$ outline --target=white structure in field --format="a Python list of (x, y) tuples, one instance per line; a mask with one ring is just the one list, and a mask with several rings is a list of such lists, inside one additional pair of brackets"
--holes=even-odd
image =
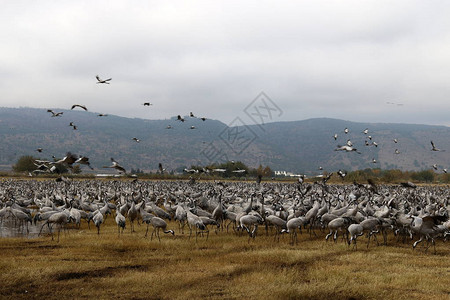
[(283, 171), (274, 171), (276, 177), (277, 176), (294, 177), (299, 177), (303, 175), (300, 174), (295, 174), (291, 172)]

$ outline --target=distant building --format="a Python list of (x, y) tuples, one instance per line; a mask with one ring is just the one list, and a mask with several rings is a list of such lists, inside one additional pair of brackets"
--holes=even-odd
[(274, 171), (276, 177), (277, 176), (294, 177), (299, 177), (303, 175), (300, 174), (296, 174), (291, 172), (285, 171)]

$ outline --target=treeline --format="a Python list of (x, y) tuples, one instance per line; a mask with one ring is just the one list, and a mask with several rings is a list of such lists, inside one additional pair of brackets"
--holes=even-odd
[[(251, 168), (240, 161), (229, 161), (219, 164), (211, 164), (203, 166), (199, 165), (193, 165), (189, 168), (185, 167), (181, 167), (176, 170), (167, 171), (165, 170), (154, 173), (145, 171), (140, 169), (131, 169), (127, 176), (134, 174), (141, 178), (156, 179), (174, 179), (188, 177), (195, 175), (196, 178), (210, 179), (214, 179), (218, 177), (223, 178), (232, 179), (255, 178), (259, 176), (269, 178), (273, 177), (274, 173), (269, 166), (263, 166), (261, 165), (257, 168)], [(29, 155), (20, 157), (12, 167), (13, 172), (17, 175), (21, 173), (37, 175), (44, 177), (54, 177), (55, 174), (72, 175), (77, 175), (77, 177), (92, 177), (95, 175), (91, 172), (87, 173), (82, 173), (82, 168), (78, 165), (73, 165), (70, 169), (65, 165), (61, 163), (56, 163), (60, 158), (53, 158), (52, 166), (54, 166), (54, 170), (50, 172), (48, 168), (49, 162), (44, 165), (38, 158)]]
[[(171, 171), (166, 171), (153, 173), (144, 171), (139, 169), (132, 169), (130, 174), (125, 175), (127, 176), (136, 175), (140, 178), (147, 179), (183, 179), (191, 177), (198, 179), (215, 179), (220, 178), (242, 180), (251, 180), (260, 176), (265, 180), (273, 180), (275, 174), (269, 166), (258, 165), (258, 168), (251, 168), (240, 161), (230, 161), (219, 164), (212, 164), (203, 166), (199, 165), (193, 165), (189, 168), (185, 167), (180, 167), (177, 172)], [(385, 170), (368, 168), (368, 169), (346, 172), (346, 176), (342, 178), (334, 173), (329, 182), (334, 183), (352, 183), (354, 182), (363, 183), (370, 179), (375, 180), (379, 183), (396, 183), (408, 181), (419, 183), (450, 183), (450, 174), (444, 173), (438, 174), (432, 170), (412, 171), (403, 171), (396, 169)], [(92, 173), (83, 173), (79, 165), (75, 165), (70, 170), (62, 164), (55, 164), (56, 170), (54, 173), (34, 172), (40, 166), (36, 162), (36, 158), (32, 156), (21, 156), (13, 167), (13, 174), (7, 172), (0, 174), (0, 176), (19, 176), (24, 173), (26, 174), (31, 173), (44, 177), (53, 177), (58, 174), (62, 174), (85, 178), (91, 178), (96, 175)], [(297, 179), (290, 177), (279, 177), (278, 175), (275, 179), (283, 181), (291, 181)], [(318, 178), (311, 178), (306, 180), (314, 182)], [(54, 158), (55, 163), (58, 159)], [(325, 176), (329, 174), (324, 173)]]
[(360, 170), (348, 172), (346, 176), (343, 179), (338, 176), (333, 176), (331, 182), (339, 182), (352, 183), (355, 181), (359, 183), (367, 182), (368, 179), (374, 179), (380, 183), (397, 183), (401, 182), (410, 181), (420, 183), (450, 183), (450, 174), (446, 173), (438, 174), (432, 170), (412, 171), (403, 171), (396, 169), (387, 170), (375, 169), (363, 169), (365, 170)]

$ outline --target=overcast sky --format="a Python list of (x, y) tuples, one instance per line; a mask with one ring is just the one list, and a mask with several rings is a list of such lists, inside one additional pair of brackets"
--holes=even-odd
[[(297, 1), (170, 1), (1, 1), (0, 20), (0, 106), (10, 107), (69, 108), (76, 103), (86, 105), (90, 111), (149, 119), (162, 119), (191, 112), (228, 123), (238, 116), (245, 120), (243, 109), (263, 90), (284, 113), (273, 121), (301, 120), (316, 117), (329, 117), (355, 121), (436, 124), (450, 126), (450, 1)], [(103, 78), (112, 78), (110, 85), (96, 84), (96, 74)], [(150, 108), (141, 105), (145, 102), (154, 103)]]

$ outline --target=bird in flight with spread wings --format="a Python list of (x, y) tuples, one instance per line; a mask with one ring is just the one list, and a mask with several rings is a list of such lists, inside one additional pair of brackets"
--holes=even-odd
[(103, 168), (113, 168), (117, 170), (122, 173), (126, 173), (126, 170), (121, 166), (111, 157), (111, 159), (110, 159), (112, 163), (112, 165), (110, 166), (103, 166)]
[(435, 145), (433, 141), (430, 141), (432, 146), (431, 152), (432, 151), (446, 151), (444, 150), (438, 149)]
[(75, 105), (72, 105), (71, 110), (72, 110), (77, 107), (79, 107), (86, 111), (87, 111), (89, 110), (85, 107), (87, 106), (77, 104), (73, 104)]
[(96, 75), (96, 78), (98, 82), (97, 81), (97, 85), (99, 83), (107, 84), (111, 84), (107, 81), (111, 81), (113, 79), (111, 78), (103, 80), (98, 76), (100, 75)]
[(49, 109), (46, 111), (49, 112), (53, 115), (50, 117), (61, 117), (63, 114), (63, 112), (54, 112), (53, 110)]

